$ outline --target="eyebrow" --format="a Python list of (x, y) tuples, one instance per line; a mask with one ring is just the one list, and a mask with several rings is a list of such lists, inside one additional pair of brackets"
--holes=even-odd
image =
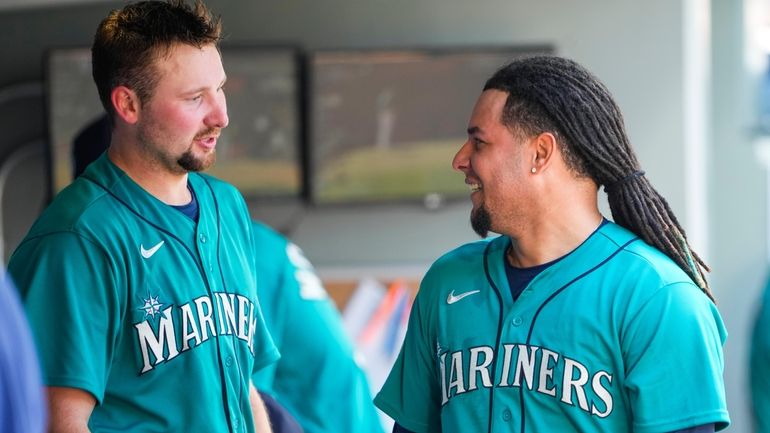
[[(183, 95), (190, 95), (199, 93), (204, 91), (208, 88), (205, 86), (199, 88), (184, 92)], [(217, 87), (217, 89), (222, 88), (226, 82), (227, 80), (227, 76), (225, 76), (222, 81), (221, 81)]]
[(478, 133), (482, 132), (480, 127), (476, 126), (472, 126), (467, 129), (467, 134), (470, 135), (474, 135)]

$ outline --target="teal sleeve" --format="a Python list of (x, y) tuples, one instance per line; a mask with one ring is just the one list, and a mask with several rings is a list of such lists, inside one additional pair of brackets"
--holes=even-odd
[(621, 348), (626, 368), (626, 388), (634, 417), (634, 432), (668, 432), (715, 422), (718, 431), (730, 424), (726, 407), (723, 376), (724, 361), (722, 348), (726, 338), (726, 331), (714, 304), (692, 283), (676, 283), (662, 287), (640, 305), (627, 312), (628, 325), (621, 330)]
[[(285, 270), (274, 269), (269, 272), (258, 272), (257, 279), (257, 290), (259, 302), (265, 320), (265, 324), (274, 344), (280, 350), (285, 348), (283, 335), (287, 316), (286, 302), (282, 302), (281, 292), (286, 280)], [(255, 369), (252, 375), (252, 380), (256, 388), (275, 397), (274, 385), (278, 362), (274, 362), (259, 369)], [(277, 255), (282, 251), (275, 251)], [(263, 270), (258, 265), (258, 270)], [(257, 258), (262, 261), (265, 258)]]
[[(256, 293), (258, 312), (258, 328), (255, 334), (254, 349), (255, 361), (250, 373), (251, 382), (259, 390), (264, 392), (268, 390), (274, 374), (276, 363), (281, 358), (280, 347), (280, 341), (271, 326), (272, 305), (276, 300), (274, 294), (275, 276), (270, 272), (263, 272), (262, 262), (267, 259), (261, 255), (258, 243), (262, 239), (261, 234), (252, 221), (248, 220), (247, 228), (249, 235), (249, 246), (247, 250), (253, 267), (256, 284)], [(248, 211), (243, 200), (239, 200), (239, 205), (243, 207), (244, 212), (248, 216)]]
[(101, 404), (120, 329), (120, 321), (123, 316), (124, 294), (118, 291), (111, 264), (104, 251), (80, 236), (67, 232), (62, 232), (28, 240), (19, 247), (9, 262), (9, 271), (20, 290), (36, 343), (43, 371), (44, 383), (49, 386), (78, 388), (91, 393)]
[(257, 310), (258, 324), (254, 339), (254, 364), (251, 372), (253, 377), (254, 373), (260, 370), (275, 364), (281, 357), (281, 353), (272, 338), (272, 336), (265, 322), (261, 307), (257, 301), (258, 312)]
[(770, 283), (765, 289), (762, 302), (754, 323), (750, 352), (750, 384), (752, 411), (756, 433), (770, 433)]
[(441, 411), (440, 393), (435, 351), (436, 338), (430, 327), (431, 319), (429, 294), (424, 284), (418, 293), (411, 311), (406, 335), (399, 355), (386, 381), (374, 400), (375, 405), (392, 418), (401, 426), (416, 433), (432, 433), (441, 431), (440, 415)]

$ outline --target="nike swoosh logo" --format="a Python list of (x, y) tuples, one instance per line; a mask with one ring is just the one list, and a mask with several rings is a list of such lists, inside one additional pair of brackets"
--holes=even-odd
[(480, 290), (477, 290), (465, 292), (457, 295), (454, 295), (454, 290), (448, 295), (447, 300), (447, 304), (451, 304), (450, 305), (459, 301), (466, 297), (480, 292)]
[(160, 241), (159, 243), (149, 249), (145, 249), (140, 243), (140, 252), (143, 258), (148, 259), (154, 255), (163, 245), (165, 241)]

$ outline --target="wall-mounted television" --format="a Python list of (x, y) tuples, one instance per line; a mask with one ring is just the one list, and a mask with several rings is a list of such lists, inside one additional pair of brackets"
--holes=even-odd
[(526, 46), (427, 50), (318, 50), (308, 54), (309, 92), (309, 155), (310, 197), (315, 204), (341, 204), (404, 201), (422, 201), (431, 196), (447, 199), (466, 197), (468, 193), (462, 174), (451, 170), (452, 158), (465, 140), (468, 118), (486, 80), (500, 67), (517, 57), (553, 52), (549, 46)]
[[(230, 125), (222, 131), (217, 148), (217, 161), (208, 173), (232, 183), (249, 199), (298, 198), (304, 195), (302, 151), (301, 66), (299, 51), (293, 47), (226, 46), (221, 49), (227, 80), (225, 88)], [(87, 126), (104, 115), (91, 74), (90, 48), (58, 48), (50, 51), (47, 60), (47, 102), (50, 149), (49, 156), (51, 197), (57, 193), (72, 181), (74, 171), (73, 140)]]

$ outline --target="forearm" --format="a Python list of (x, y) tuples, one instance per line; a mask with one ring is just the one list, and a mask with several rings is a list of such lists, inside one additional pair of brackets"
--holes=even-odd
[(95, 405), (95, 400), (91, 395), (81, 390), (71, 388), (49, 387), (47, 390), (49, 405), (49, 425), (48, 429), (49, 433), (90, 433), (88, 426), (88, 421)]
[(250, 387), (250, 401), (255, 428), (255, 433), (272, 433), (268, 415), (263, 402), (256, 389), (252, 384)]
[(87, 423), (77, 422), (57, 422), (52, 418), (50, 421), (48, 432), (51, 433), (91, 433), (90, 429), (88, 428)]

